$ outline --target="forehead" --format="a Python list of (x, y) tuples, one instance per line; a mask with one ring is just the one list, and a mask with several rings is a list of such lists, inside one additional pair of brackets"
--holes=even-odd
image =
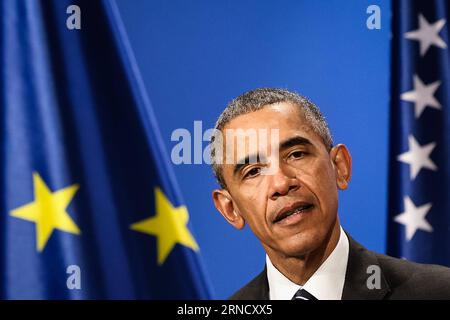
[(297, 134), (302, 133), (305, 137), (308, 136), (312, 138), (315, 136), (320, 139), (313, 131), (311, 127), (306, 120), (299, 107), (288, 102), (281, 102), (264, 107), (259, 110), (238, 116), (229, 122), (223, 129), (227, 130), (231, 129), (239, 133), (238, 129), (246, 130), (251, 129), (255, 130), (264, 129), (270, 130), (273, 129), (278, 129), (281, 139), (296, 132)]

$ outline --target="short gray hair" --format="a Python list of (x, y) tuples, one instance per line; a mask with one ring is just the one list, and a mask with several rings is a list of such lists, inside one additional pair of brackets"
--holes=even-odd
[[(330, 130), (324, 117), (317, 106), (306, 98), (294, 92), (289, 91), (285, 89), (275, 88), (259, 88), (242, 94), (230, 102), (223, 112), (222, 112), (217, 121), (214, 129), (223, 132), (224, 127), (232, 120), (241, 115), (257, 111), (269, 105), (284, 102), (288, 102), (300, 108), (301, 113), (312, 130), (321, 137), (324, 144), (329, 152), (333, 146), (333, 142)], [(215, 161), (216, 151), (214, 134), (211, 139), (211, 158), (213, 171), (218, 183), (222, 188), (226, 189), (226, 185), (223, 177), (221, 161)]]

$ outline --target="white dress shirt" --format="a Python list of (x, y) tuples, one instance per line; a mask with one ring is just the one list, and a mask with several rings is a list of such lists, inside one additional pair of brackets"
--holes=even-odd
[(329, 256), (304, 285), (303, 287), (292, 282), (279, 271), (274, 266), (266, 254), (267, 275), (269, 286), (269, 294), (271, 300), (291, 300), (295, 293), (302, 288), (307, 291), (319, 300), (340, 300), (342, 296), (349, 253), (349, 240), (341, 226), (339, 240), (335, 248)]

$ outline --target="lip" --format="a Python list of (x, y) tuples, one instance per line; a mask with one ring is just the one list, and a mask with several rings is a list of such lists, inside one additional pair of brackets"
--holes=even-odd
[[(302, 219), (304, 214), (314, 208), (314, 206), (311, 202), (299, 201), (284, 207), (279, 211), (273, 220), (273, 223), (282, 225), (296, 223)], [(298, 210), (296, 209), (301, 209), (301, 211), (297, 213), (289, 215), (292, 211)]]

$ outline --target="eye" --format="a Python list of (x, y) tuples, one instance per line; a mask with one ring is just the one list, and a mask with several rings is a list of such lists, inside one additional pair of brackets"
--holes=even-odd
[(254, 167), (252, 168), (244, 174), (244, 178), (249, 178), (253, 177), (257, 175), (261, 172), (261, 168), (259, 167)]
[(306, 154), (306, 153), (302, 151), (298, 151), (299, 150), (292, 152), (289, 156), (289, 158), (298, 159), (299, 159), (305, 156)]

